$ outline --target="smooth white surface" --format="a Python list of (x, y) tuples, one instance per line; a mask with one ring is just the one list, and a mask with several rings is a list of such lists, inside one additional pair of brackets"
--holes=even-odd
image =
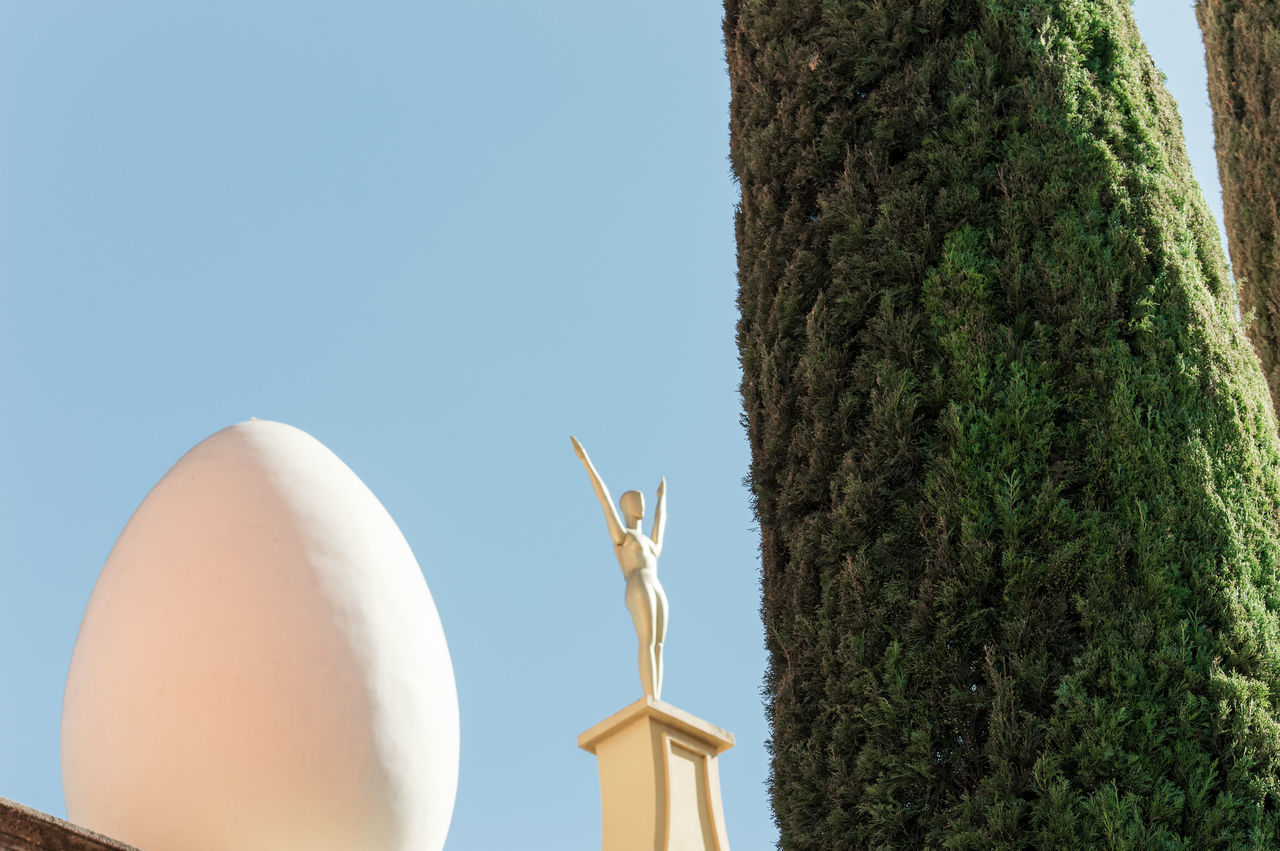
[(167, 473), (137, 509), (106, 561), (85, 613), (68, 676), (62, 723), (63, 786), (70, 820), (152, 851), (249, 851), (253, 849), (432, 850), (442, 848), (454, 804), (459, 756), (458, 706), (453, 671), (437, 611), (415, 559), (390, 515), (350, 469), (314, 438), (286, 424), (254, 420), (226, 428), (196, 446)]

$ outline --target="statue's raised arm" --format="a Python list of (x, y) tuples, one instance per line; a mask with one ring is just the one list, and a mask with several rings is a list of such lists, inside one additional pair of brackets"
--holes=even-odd
[(665, 477), (662, 477), (657, 490), (657, 501), (654, 513), (653, 530), (651, 536), (657, 556), (661, 554), (666, 518), (666, 486)]
[(598, 499), (603, 509), (611, 538), (616, 547), (621, 545), (625, 539), (622, 522), (608, 490), (606, 486), (590, 460), (585, 450), (577, 439), (571, 435), (571, 441), (576, 454), (586, 469)]

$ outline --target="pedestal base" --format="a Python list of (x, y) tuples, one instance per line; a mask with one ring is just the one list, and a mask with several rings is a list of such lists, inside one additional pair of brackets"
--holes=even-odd
[(734, 735), (663, 701), (644, 697), (578, 736), (578, 746), (597, 756), (601, 787), (604, 851), (728, 851), (720, 791), (717, 756), (734, 745)]

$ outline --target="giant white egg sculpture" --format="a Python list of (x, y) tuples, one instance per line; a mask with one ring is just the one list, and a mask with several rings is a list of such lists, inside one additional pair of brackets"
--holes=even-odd
[(455, 798), (460, 749), (456, 685), (441, 623), (427, 585), (401, 532), (373, 494), (342, 461), (310, 435), (282, 423), (253, 420), (226, 428), (194, 447), (165, 475), (136, 510), (106, 561), (85, 613), (70, 666), (62, 717), (62, 780), (70, 820), (150, 851), (322, 851), (435, 851), (443, 846)]

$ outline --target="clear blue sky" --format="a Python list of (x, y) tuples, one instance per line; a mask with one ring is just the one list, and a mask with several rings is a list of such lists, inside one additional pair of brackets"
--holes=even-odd
[[(567, 436), (580, 436), (615, 494), (669, 480), (670, 519), (661, 572), (671, 605), (664, 698), (736, 733), (738, 746), (720, 759), (729, 838), (736, 851), (771, 848), (776, 840), (767, 800), (757, 536), (742, 481), (749, 459), (739, 416), (732, 208), (736, 197), (727, 162), (727, 88), (717, 3), (676, 0), (626, 5), (566, 0), (452, 3), (121, 0), (110, 4), (0, 0), (0, 543), (0, 795), (61, 815), (57, 736), (62, 688), (80, 617), (104, 558), (138, 502), (184, 451), (220, 427), (255, 415), (308, 430), (342, 457), (381, 498), (415, 549), (440, 611), (453, 656), (462, 715), (462, 764), (449, 850), (598, 848), (600, 813), (595, 759), (575, 748), (576, 735), (639, 696), (634, 637), (602, 518)], [(1216, 208), (1218, 197), (1200, 44), (1189, 0), (1140, 0), (1134, 9), (1181, 105), (1196, 169)]]

